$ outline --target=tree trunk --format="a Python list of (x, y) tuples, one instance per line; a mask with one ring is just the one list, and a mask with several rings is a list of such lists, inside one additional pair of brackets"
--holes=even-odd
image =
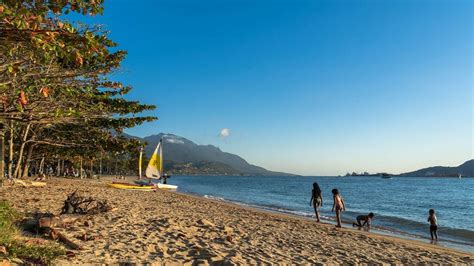
[(64, 176), (65, 170), (65, 161), (63, 158), (62, 162), (61, 171), (63, 176)]
[(5, 176), (5, 172), (4, 174), (5, 168), (5, 163), (4, 161), (5, 157), (4, 150), (5, 152), (4, 145), (4, 126), (3, 121), (0, 121), (0, 187), (2, 187), (4, 182)]
[(40, 175), (44, 174), (44, 164), (45, 158), (44, 153), (40, 162), (39, 169), (39, 173)]
[(58, 159), (57, 172), (56, 170), (57, 177), (59, 177), (61, 173), (61, 160), (59, 157)]
[(90, 178), (93, 178), (93, 159), (91, 159), (90, 162)]
[(14, 135), (13, 122), (11, 121), (9, 122), (10, 130), (9, 149), (8, 169), (8, 176), (12, 177), (13, 173), (14, 149)]
[(83, 176), (83, 166), (82, 155), (80, 158), (80, 177), (82, 180)]
[(32, 157), (35, 144), (31, 143), (33, 144), (29, 145), (28, 150), (26, 161), (24, 164), (23, 172), (22, 177), (26, 177), (28, 176), (28, 172), (31, 164), (31, 159)]
[(99, 179), (102, 175), (102, 152), (100, 156), (99, 169)]
[(31, 124), (27, 124), (26, 128), (25, 129), (24, 134), (22, 137), (21, 144), (20, 146), (18, 159), (13, 176), (18, 179), (21, 175), (21, 168), (23, 157), (24, 149), (28, 135)]
[(36, 159), (35, 162), (35, 164), (34, 175), (38, 175), (39, 173), (39, 163)]

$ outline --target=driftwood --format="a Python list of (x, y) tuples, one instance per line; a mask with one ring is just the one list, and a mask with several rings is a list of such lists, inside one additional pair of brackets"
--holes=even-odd
[[(72, 192), (67, 198), (64, 203), (60, 216), (56, 216), (50, 213), (45, 214), (41, 214), (29, 222), (25, 223), (25, 225), (33, 225), (37, 233), (41, 233), (49, 236), (51, 239), (59, 241), (63, 243), (69, 248), (75, 250), (79, 250), (83, 248), (80, 245), (69, 239), (55, 228), (66, 228), (75, 223), (81, 223), (85, 226), (92, 226), (91, 216), (98, 213), (110, 211), (115, 211), (106, 201), (97, 200), (91, 197), (84, 197), (79, 195), (75, 192)], [(90, 238), (86, 235), (83, 237), (85, 242)]]
[(58, 240), (63, 243), (71, 249), (77, 250), (81, 250), (82, 248), (81, 246), (77, 244), (70, 240), (62, 234), (55, 229), (53, 228), (44, 228), (44, 233), (49, 235), (50, 238), (54, 240)]
[[(91, 217), (88, 215), (68, 214), (64, 214), (59, 216), (50, 215), (46, 215), (39, 218), (35, 220), (33, 220), (33, 224), (34, 226), (35, 224), (38, 228), (57, 227), (66, 228), (75, 223), (80, 222), (87, 221)], [(31, 224), (32, 222), (28, 222)]]
[(97, 200), (91, 197), (86, 197), (78, 195), (77, 191), (70, 194), (65, 201), (62, 209), (61, 214), (95, 214), (105, 212), (112, 210), (112, 209), (106, 200)]
[(59, 241), (65, 244), (68, 248), (76, 250), (82, 249), (81, 246), (75, 243), (59, 232), (53, 227), (61, 227), (65, 228), (69, 224), (74, 222), (80, 219), (79, 217), (75, 219), (71, 219), (71, 217), (61, 217), (49, 215), (41, 217), (37, 221), (37, 232), (49, 236), (53, 240)]

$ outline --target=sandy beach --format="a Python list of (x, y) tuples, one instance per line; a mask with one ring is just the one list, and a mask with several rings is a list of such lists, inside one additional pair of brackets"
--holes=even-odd
[[(76, 255), (71, 258), (62, 258), (58, 263), (119, 263), (123, 262), (150, 263), (161, 263), (165, 262), (214, 264), (221, 263), (245, 264), (268, 263), (321, 263), (326, 264), (341, 263), (409, 263), (474, 264), (474, 254), (461, 252), (429, 244), (359, 231), (347, 228), (337, 229), (331, 224), (320, 224), (298, 217), (246, 208), (232, 204), (168, 191), (146, 192), (114, 189), (107, 187), (108, 180), (87, 180), (51, 179), (45, 188), (24, 188), (19, 186), (0, 189), (0, 199), (6, 199), (12, 203), (15, 208), (25, 215), (37, 212), (59, 214), (64, 200), (68, 194), (76, 190), (80, 193), (100, 199), (107, 199), (117, 210), (91, 216), (89, 225), (77, 224), (70, 228), (61, 230), (63, 234), (82, 246), (83, 250), (75, 251)], [(85, 234), (92, 240), (84, 241), (77, 238)]]

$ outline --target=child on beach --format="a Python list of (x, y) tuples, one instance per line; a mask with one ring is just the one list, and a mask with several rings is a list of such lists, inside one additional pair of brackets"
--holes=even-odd
[(437, 232), (437, 218), (435, 214), (435, 210), (434, 209), (430, 209), (429, 212), (429, 216), (427, 220), (429, 223), (430, 221), (430, 230), (431, 240), (436, 240), (438, 239)]
[(342, 197), (339, 193), (338, 189), (333, 189), (332, 192), (334, 201), (332, 209), (333, 213), (335, 210), (336, 214), (336, 219), (337, 223), (336, 227), (341, 228), (341, 215), (342, 211), (345, 211), (345, 206), (344, 201)]
[(370, 229), (371, 224), (371, 220), (374, 218), (374, 214), (372, 212), (367, 215), (360, 215), (356, 217), (356, 223), (353, 223), (353, 227), (357, 226), (359, 229), (365, 226), (367, 226), (367, 229)]
[(313, 182), (313, 187), (312, 194), (310, 202), (310, 206), (313, 206), (314, 208), (315, 213), (317, 221), (318, 222), (320, 222), (320, 217), (319, 208), (322, 207), (323, 203), (322, 193), (320, 188), (318, 184), (315, 182), (314, 184)]

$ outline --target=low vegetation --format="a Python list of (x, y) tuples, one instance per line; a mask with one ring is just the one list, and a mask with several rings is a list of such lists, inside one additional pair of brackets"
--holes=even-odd
[(14, 221), (18, 218), (18, 214), (10, 206), (6, 201), (0, 201), (0, 245), (4, 246), (9, 243), (10, 243), (14, 236), (18, 234), (18, 230), (17, 229), (14, 225)]
[(21, 238), (20, 231), (15, 223), (20, 217), (18, 213), (12, 208), (8, 202), (4, 201), (0, 201), (0, 260), (5, 259), (19, 259), (24, 262), (36, 264), (46, 264), (50, 263), (55, 259), (65, 254), (64, 248), (58, 244), (44, 241), (28, 241)]

